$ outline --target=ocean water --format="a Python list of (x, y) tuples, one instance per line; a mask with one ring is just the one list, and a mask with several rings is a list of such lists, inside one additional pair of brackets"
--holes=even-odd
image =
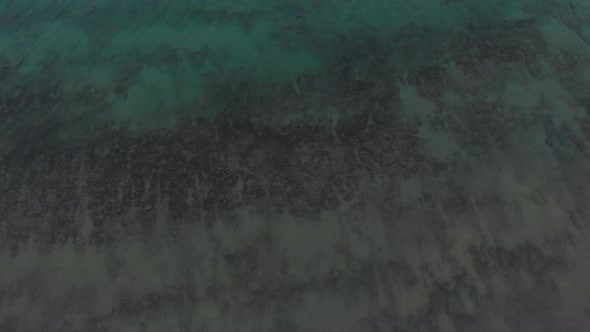
[(590, 329), (590, 208), (590, 2), (575, 0), (422, 0), (410, 1), (388, 0), (127, 0), (0, 0), (0, 331), (585, 331)]

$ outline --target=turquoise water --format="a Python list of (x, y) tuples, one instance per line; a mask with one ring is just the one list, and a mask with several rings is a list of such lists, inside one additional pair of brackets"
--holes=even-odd
[(588, 331), (590, 324), (590, 207), (590, 1), (493, 0), (181, 0), (171, 1), (149, 0), (0, 0), (0, 331), (269, 331), (273, 332), (318, 331), (442, 331)]
[[(583, 2), (495, 1), (358, 1), (174, 1), (170, 3), (155, 1), (118, 2), (110, 1), (3, 1), (1, 19), (3, 28), (0, 42), (2, 65), (2, 93), (4, 101), (26, 94), (33, 98), (49, 98), (58, 110), (46, 109), (42, 113), (57, 112), (62, 125), (62, 135), (78, 135), (104, 123), (128, 124), (136, 129), (174, 124), (179, 114), (203, 116), (225, 111), (240, 113), (262, 112), (261, 118), (273, 117), (276, 111), (265, 110), (259, 103), (291, 95), (308, 105), (305, 112), (322, 115), (329, 109), (345, 112), (338, 102), (356, 80), (373, 80), (384, 72), (396, 72), (386, 80), (403, 80), (408, 74), (421, 68), (452, 64), (458, 54), (470, 61), (477, 61), (477, 55), (487, 43), (499, 43), (498, 48), (523, 48), (539, 57), (546, 46), (535, 34), (542, 25), (553, 22), (574, 35), (568, 37), (587, 41), (588, 8)], [(513, 59), (499, 58), (490, 61), (504, 63), (522, 60), (532, 66), (537, 59), (515, 54)], [(511, 36), (508, 28), (520, 25), (528, 25), (519, 30), (523, 34)], [(306, 79), (315, 81), (313, 88), (300, 87)], [(20, 116), (27, 111), (13, 111)]]

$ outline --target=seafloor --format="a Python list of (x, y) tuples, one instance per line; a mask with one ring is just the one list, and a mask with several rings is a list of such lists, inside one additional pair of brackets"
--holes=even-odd
[(458, 331), (581, 332), (590, 330), (590, 3), (582, 1), (358, 0), (323, 1), (219, 0), (138, 1), (4, 0), (0, 2), (0, 331), (278, 331), (454, 332)]

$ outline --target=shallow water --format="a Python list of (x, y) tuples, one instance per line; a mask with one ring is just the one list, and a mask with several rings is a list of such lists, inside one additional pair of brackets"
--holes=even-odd
[(0, 331), (586, 331), (590, 325), (589, 189), (590, 97), (590, 6), (583, 1), (425, 0), (411, 2), (378, 0), (304, 1), (273, 0), (81, 1), (1, 0), (0, 9)]

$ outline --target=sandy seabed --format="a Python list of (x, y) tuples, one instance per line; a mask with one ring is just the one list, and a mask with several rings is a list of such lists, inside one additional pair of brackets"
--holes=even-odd
[(590, 327), (590, 189), (590, 6), (580, 1), (337, 1), (125, 1), (4, 1), (0, 7), (0, 331), (587, 331)]

